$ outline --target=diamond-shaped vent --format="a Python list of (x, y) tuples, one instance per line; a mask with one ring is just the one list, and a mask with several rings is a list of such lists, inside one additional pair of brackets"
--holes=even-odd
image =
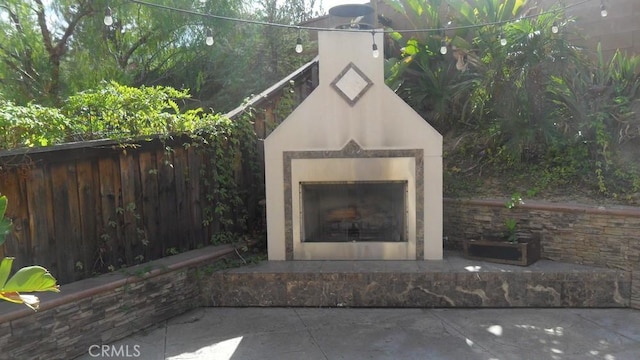
[(331, 86), (352, 106), (356, 103), (373, 84), (353, 63), (350, 63), (336, 78), (331, 84)]

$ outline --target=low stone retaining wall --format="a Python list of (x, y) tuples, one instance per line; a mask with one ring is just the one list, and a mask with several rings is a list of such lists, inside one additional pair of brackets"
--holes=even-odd
[(266, 262), (256, 265), (215, 272), (202, 283), (205, 306), (356, 307), (594, 307), (629, 307), (630, 279), (627, 271), (541, 260), (528, 267), (488, 263), (464, 259), (458, 254), (449, 253), (443, 261), (370, 261), (356, 262), (334, 261), (312, 261)]
[(563, 268), (566, 264), (544, 260), (527, 268), (511, 267), (506, 271), (499, 265), (483, 265), (478, 272), (452, 257), (443, 261), (380, 262), (378, 270), (372, 262), (333, 262), (333, 268), (326, 262), (265, 262), (255, 267), (248, 266), (231, 270), (214, 272), (216, 260), (236, 254), (231, 246), (210, 247), (169, 257), (114, 273), (63, 285), (61, 294), (41, 293), (41, 309), (36, 313), (22, 305), (0, 302), (0, 359), (68, 359), (86, 353), (90, 346), (111, 343), (199, 306), (318, 306), (515, 307), (519, 306), (604, 307), (632, 307), (640, 309), (640, 208), (598, 208), (529, 202), (514, 209), (506, 209), (502, 200), (447, 200), (444, 204), (444, 231), (448, 246), (454, 246), (463, 239), (502, 231), (505, 218), (516, 218), (521, 230), (542, 233), (542, 256), (548, 259), (577, 264), (594, 265), (603, 268)]
[(34, 312), (23, 305), (0, 302), (0, 359), (70, 359), (86, 353), (90, 346), (112, 343), (134, 333), (202, 305), (199, 279), (213, 272), (212, 264), (217, 260), (235, 254), (231, 246), (225, 245), (191, 251), (120, 271), (61, 286), (61, 294), (46, 293), (38, 294), (41, 300), (40, 311)]
[(541, 233), (542, 257), (552, 260), (620, 269), (631, 273), (631, 307), (640, 308), (640, 207), (593, 207), (581, 205), (559, 204), (528, 201), (510, 210), (505, 207), (505, 200), (464, 200), (444, 199), (444, 226), (445, 244), (455, 248), (465, 239), (477, 239), (486, 234), (505, 232), (505, 219), (512, 218), (517, 220), (519, 231)]

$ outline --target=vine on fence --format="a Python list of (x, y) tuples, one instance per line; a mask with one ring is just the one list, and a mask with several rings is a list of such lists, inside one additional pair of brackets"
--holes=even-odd
[[(250, 229), (248, 207), (259, 205), (251, 203), (251, 191), (260, 191), (256, 142), (251, 112), (234, 120), (199, 109), (181, 111), (179, 104), (189, 100), (188, 91), (164, 87), (127, 87), (111, 82), (97, 89), (71, 96), (62, 109), (52, 109), (34, 106), (21, 107), (13, 105), (4, 107), (0, 114), (0, 150), (21, 147), (47, 146), (76, 140), (112, 139), (120, 143), (116, 147), (125, 154), (146, 140), (156, 139), (161, 142), (166, 155), (162, 161), (164, 166), (173, 167), (172, 161), (175, 141), (186, 135), (187, 139), (182, 145), (185, 149), (191, 149), (202, 159), (200, 171), (204, 198), (200, 199), (203, 215), (203, 224), (211, 234), (210, 243), (234, 243), (244, 238)], [(135, 203), (130, 203), (116, 209), (108, 222), (101, 225), (103, 232), (92, 265), (76, 261), (74, 265), (77, 272), (89, 269), (94, 273), (112, 271), (122, 267), (149, 260), (143, 248), (154, 239), (149, 239)], [(118, 230), (126, 226), (135, 226), (136, 239), (125, 240), (146, 244), (125, 254), (123, 249), (112, 247), (115, 240), (112, 236), (122, 236)], [(10, 167), (23, 166), (27, 171), (31, 170), (23, 160), (12, 157)], [(125, 216), (133, 220), (136, 224), (125, 224)], [(171, 247), (172, 253), (189, 249)], [(158, 169), (150, 169), (149, 175), (158, 175)], [(0, 163), (10, 158), (3, 157)], [(47, 122), (47, 126), (41, 126), (43, 122)]]

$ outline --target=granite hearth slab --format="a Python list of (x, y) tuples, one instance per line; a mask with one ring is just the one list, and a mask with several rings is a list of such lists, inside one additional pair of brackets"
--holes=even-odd
[(274, 261), (215, 272), (203, 280), (204, 303), (209, 306), (234, 306), (341, 307), (629, 307), (631, 281), (629, 272), (618, 270), (541, 260), (527, 268), (464, 259), (458, 253), (447, 254), (443, 261)]

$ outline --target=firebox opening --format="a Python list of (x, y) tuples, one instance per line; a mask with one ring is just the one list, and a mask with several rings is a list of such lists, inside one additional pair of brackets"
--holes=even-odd
[(302, 242), (407, 242), (407, 181), (358, 181), (356, 182), (300, 182), (301, 203)]

